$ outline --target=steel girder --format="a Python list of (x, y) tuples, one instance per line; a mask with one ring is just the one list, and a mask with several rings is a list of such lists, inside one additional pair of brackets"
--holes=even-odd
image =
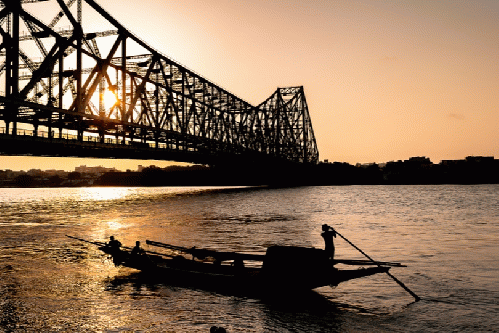
[[(0, 119), (4, 124), (6, 133), (15, 136), (20, 128), (33, 131), (34, 137), (45, 131), (50, 139), (71, 135), (81, 141), (90, 139), (103, 143), (109, 140), (142, 147), (198, 153), (210, 155), (267, 156), (278, 160), (305, 163), (317, 163), (318, 151), (304, 93), (302, 87), (282, 88), (257, 107), (250, 104), (153, 49), (121, 25), (93, 0), (26, 0), (22, 1), (0, 0)], [(87, 24), (82, 12), (89, 13), (91, 25)], [(102, 31), (95, 31), (95, 27), (101, 27)]]

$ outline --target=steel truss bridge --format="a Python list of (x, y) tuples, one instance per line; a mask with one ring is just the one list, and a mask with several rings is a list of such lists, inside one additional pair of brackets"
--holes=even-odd
[(16, 155), (76, 156), (170, 160), (215, 165), (220, 163), (263, 164), (273, 163), (314, 164), (318, 161), (318, 151), (303, 87), (279, 88), (266, 100), (256, 107), (153, 49), (118, 22), (93, 0), (0, 0), (0, 153)]

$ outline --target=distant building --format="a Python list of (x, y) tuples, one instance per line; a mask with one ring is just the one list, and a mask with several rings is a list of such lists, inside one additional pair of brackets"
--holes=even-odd
[(48, 169), (50, 170), (45, 170), (46, 175), (49, 176), (61, 176), (59, 177), (67, 176), (68, 172), (63, 170), (62, 170)]
[(421, 165), (424, 165), (433, 164), (430, 159), (424, 156), (420, 157), (410, 157), (408, 161), (403, 161), (406, 162), (413, 163)]
[(467, 156), (466, 158), (466, 162), (477, 163), (493, 163), (494, 161), (494, 157), (492, 156), (485, 156), (487, 157), (481, 156)]
[(86, 165), (82, 165), (78, 167), (75, 167), (75, 172), (78, 172), (82, 174), (103, 174), (109, 172), (117, 172), (117, 169), (113, 167), (114, 168), (108, 168), (100, 166), (92, 167), (87, 167)]
[(31, 169), (27, 171), (26, 174), (33, 177), (40, 177), (44, 175), (44, 171), (43, 171), (39, 169)]

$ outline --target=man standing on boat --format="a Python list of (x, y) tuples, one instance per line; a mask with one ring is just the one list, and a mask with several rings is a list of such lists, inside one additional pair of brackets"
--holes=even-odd
[(326, 224), (322, 224), (322, 231), (321, 236), (323, 237), (325, 244), (325, 251), (328, 257), (328, 259), (334, 259), (335, 249), (334, 242), (333, 238), (336, 237), (336, 233), (334, 229)]

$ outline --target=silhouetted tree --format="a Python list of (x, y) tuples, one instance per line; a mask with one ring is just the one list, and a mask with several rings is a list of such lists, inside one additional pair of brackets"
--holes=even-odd
[(15, 178), (15, 184), (20, 187), (30, 187), (35, 185), (36, 183), (36, 181), (34, 177), (26, 174), (22, 174), (24, 175), (20, 175)]
[(81, 174), (82, 173), (74, 171), (76, 172), (72, 172), (68, 174), (68, 180), (77, 180), (81, 179)]

